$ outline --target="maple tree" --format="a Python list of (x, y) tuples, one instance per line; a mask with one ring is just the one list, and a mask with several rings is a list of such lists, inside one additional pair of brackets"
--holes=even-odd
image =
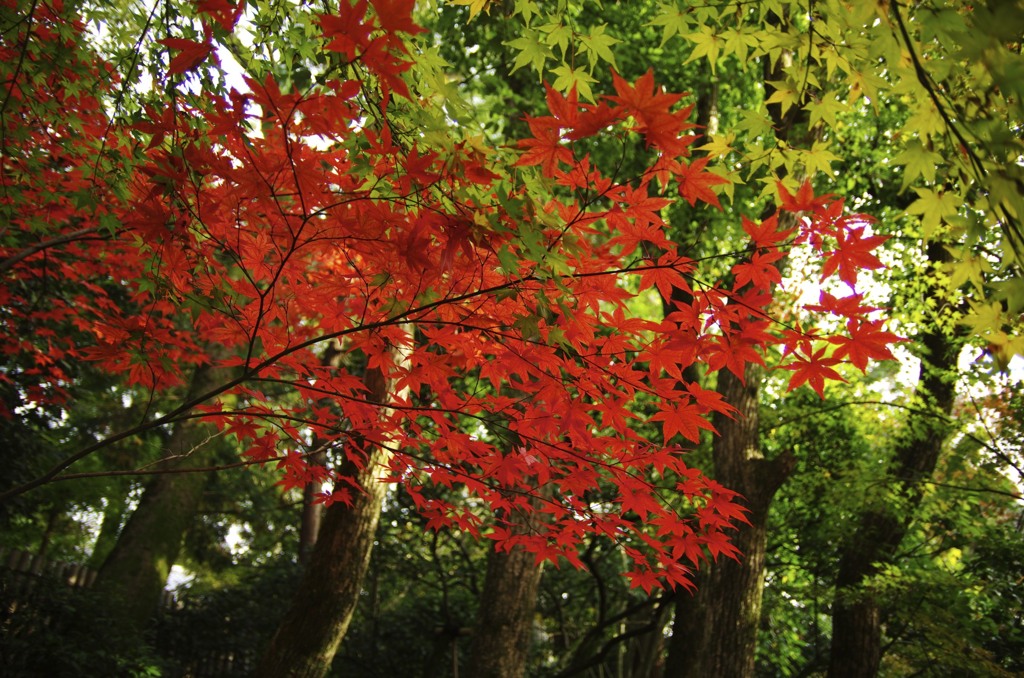
[[(943, 266), (923, 266), (914, 214), (900, 215), (912, 200), (901, 197), (898, 188), (943, 185), (938, 211), (928, 213), (932, 235), (963, 237), (953, 213), (961, 200), (982, 195), (931, 161), (941, 179), (933, 185), (926, 171), (916, 183), (908, 165), (906, 173), (893, 172), (892, 161), (902, 144), (908, 144), (899, 160), (917, 161), (942, 148), (944, 137), (934, 128), (917, 148), (915, 126), (873, 75), (872, 116), (858, 118), (869, 106), (842, 101), (847, 71), (836, 54), (848, 58), (854, 81), (877, 66), (860, 60), (853, 39), (837, 43), (848, 22), (840, 3), (815, 3), (812, 24), (803, 23), (804, 3), (769, 3), (741, 10), (724, 6), (702, 7), (681, 18), (683, 28), (657, 49), (662, 27), (640, 13), (669, 7), (667, 3), (638, 3), (588, 14), (588, 3), (559, 1), (559, 15), (528, 14), (529, 0), (501, 4), (518, 12), (500, 17), (497, 3), (476, 3), (492, 15), (479, 16), (455, 35), (373, 42), (390, 30), (374, 15), (391, 4), (345, 2), (337, 14), (309, 7), (268, 11), (265, 3), (160, 5), (158, 29), (133, 7), (123, 11), (139, 20), (109, 27), (140, 52), (139, 59), (159, 85), (154, 91), (142, 86), (132, 63), (102, 37), (67, 29), (61, 17), (33, 14), (37, 26), (56, 26), (65, 43), (5, 32), (7, 82), (25, 83), (30, 74), (57, 97), (24, 96), (3, 128), (47, 138), (46, 145), (24, 139), (4, 146), (4, 159), (20, 154), (19, 172), (5, 176), (11, 221), (25, 226), (24, 200), (50, 206), (51, 214), (71, 215), (67, 223), (33, 217), (29, 230), (6, 232), (5, 266), (18, 272), (5, 278), (3, 313), (17, 325), (0, 378), (9, 378), (2, 388), (11, 415), (3, 424), (4, 434), (22, 428), (17, 462), (43, 468), (19, 482), (45, 483), (56, 462), (48, 459), (67, 451), (86, 454), (52, 477), (53, 481), (117, 469), (116, 481), (160, 467), (160, 478), (182, 478), (189, 466), (214, 464), (207, 455), (214, 420), (221, 431), (219, 447), (235, 447), (249, 453), (241, 464), (253, 469), (264, 458), (268, 468), (259, 471), (266, 478), (275, 466), (289, 487), (329, 479), (336, 492), (323, 497), (334, 509), (357, 508), (388, 464), (394, 464), (396, 480), (406, 481), (424, 510), (414, 529), (460, 521), (477, 535), (526, 537), (542, 559), (576, 552), (586, 569), (545, 569), (539, 617), (553, 636), (546, 645), (566, 652), (558, 659), (567, 672), (593, 661), (615, 664), (607, 649), (621, 647), (631, 665), (634, 648), (617, 626), (618, 611), (651, 610), (647, 659), (661, 656), (668, 670), (701, 672), (715, 654), (737, 657), (748, 652), (753, 667), (754, 642), (759, 642), (757, 662), (805, 671), (821, 658), (807, 658), (797, 640), (776, 646), (787, 625), (807, 629), (808, 610), (839, 609), (848, 591), (865, 599), (877, 594), (876, 584), (908, 586), (891, 572), (907, 572), (905, 552), (946, 533), (942, 504), (948, 499), (925, 490), (918, 510), (913, 486), (932, 488), (951, 470), (942, 457), (934, 475), (908, 482), (863, 470), (892, 466), (895, 449), (880, 431), (924, 428), (928, 417), (944, 422), (949, 416), (906, 399), (886, 412), (908, 412), (866, 424), (882, 442), (833, 452), (834, 438), (813, 428), (795, 446), (777, 440), (776, 421), (789, 415), (815, 423), (862, 397), (878, 380), (891, 380), (892, 369), (873, 367), (864, 380), (842, 364), (865, 370), (870, 360), (886, 357), (892, 337), (877, 310), (878, 288), (864, 284), (853, 273), (900, 257), (896, 265), (871, 277), (893, 287), (896, 323), (903, 334), (925, 336), (921, 328), (934, 319), (947, 333), (971, 306), (974, 335), (993, 339), (986, 347), (995, 356), (1013, 351), (1012, 329), (1004, 325), (1014, 306), (957, 304), (952, 291), (935, 292), (968, 281), (959, 291), (977, 296), (1013, 287), (1012, 269), (990, 270), (993, 261), (957, 247)], [(352, 333), (296, 349), (307, 373), (267, 363), (259, 374), (247, 372), (243, 356), (270, 357), (262, 350), (269, 328), (221, 342), (195, 330), (199, 319), (219, 328), (218, 313), (245, 327), (277, 323), (286, 349), (292, 333), (310, 340), (325, 336), (319, 324), (326, 310), (351, 309), (350, 296), (369, 295), (380, 286), (388, 295), (403, 285), (385, 286), (392, 271), (407, 268), (403, 284), (422, 284), (423, 295), (388, 297), (415, 310), (415, 324), (395, 309), (378, 315), (382, 324), (364, 329), (382, 340), (364, 343), (362, 319), (351, 323)], [(319, 255), (326, 247), (302, 238), (314, 230), (303, 226), (294, 244), (277, 225), (312, 222), (326, 240), (346, 231), (318, 223), (350, 208), (331, 204), (316, 214), (302, 213), (301, 203), (320, 176), (333, 180), (349, 171), (352, 184), (330, 186), (367, 206), (388, 225), (350, 250), (351, 238), (333, 252), (354, 252), (363, 286), (334, 284), (344, 298), (306, 298), (307, 288), (294, 283), (303, 276), (351, 275), (336, 260), (302, 259), (302, 251)], [(890, 486), (899, 525), (912, 522), (894, 565), (883, 565), (860, 584), (829, 590), (838, 559), (829, 557), (838, 543), (855, 555), (878, 549), (882, 540), (862, 537), (850, 516), (871, 517), (871, 499), (858, 488)], [(701, 592), (728, 587), (729, 580), (714, 577), (727, 571), (758, 572), (759, 549), (744, 534), (758, 526), (769, 541), (765, 592), (771, 612), (759, 613), (764, 576), (748, 576), (748, 590), (758, 593), (756, 610), (731, 604), (736, 597), (675, 595), (655, 589), (667, 581), (656, 564), (658, 552), (648, 541), (674, 540), (683, 567), (699, 564)], [(242, 208), (236, 231), (245, 241), (244, 261), (240, 245), (224, 246), (224, 230), (204, 223), (214, 201), (258, 193), (254, 186), (221, 188), (221, 177), (272, 173), (263, 162), (277, 149), (277, 156), (290, 172), (290, 156), (297, 151), (303, 169), (313, 168), (300, 187), (298, 178), (264, 183), (273, 197)], [(275, 119), (303, 123), (328, 98), (315, 98), (325, 91), (348, 94), (344, 139), (319, 133), (266, 137), (275, 120), (251, 92), (274, 84), (297, 112), (294, 121), (284, 112)], [(597, 338), (576, 339), (579, 346), (612, 354), (617, 374), (639, 369), (641, 387), (630, 400), (577, 379), (589, 367), (608, 365), (582, 353), (565, 337), (580, 331), (572, 318)], [(630, 480), (614, 470), (621, 457), (599, 458), (594, 473), (576, 458), (557, 457), (558, 452), (602, 436), (634, 435), (644, 443), (615, 450), (651, 452), (647, 466), (637, 456), (627, 468)], [(735, 501), (750, 511), (741, 530), (709, 530), (698, 522), (696, 510), (718, 489), (690, 464), (708, 472), (730, 490), (743, 492)], [(657, 79), (671, 90), (696, 88), (697, 128), (678, 131), (676, 120), (651, 103), (665, 93), (651, 84), (635, 93), (653, 63)], [(826, 254), (811, 256), (810, 284), (826, 285), (819, 302), (796, 310), (791, 276), (805, 258), (786, 258), (798, 237)], [(141, 196), (158, 184), (160, 197), (181, 218), (152, 230), (156, 247), (130, 237), (144, 219), (135, 214)], [(877, 230), (860, 217), (839, 216), (841, 226), (824, 221), (820, 233), (798, 214), (816, 215), (842, 207), (802, 182), (809, 173), (818, 189), (835, 190), (838, 184), (850, 203), (882, 217)], [(390, 539), (406, 539), (414, 499), (403, 490), (389, 491), (374, 551)], [(438, 286), (467, 278), (467, 289), (474, 287), (466, 265), (488, 266), (497, 287), (475, 307)], [(389, 429), (379, 433), (386, 451), (349, 429), (341, 399), (360, 398), (367, 407), (364, 425), (384, 416)], [(697, 638), (687, 626), (717, 637), (716, 628), (736, 629), (735, 617), (754, 628), (753, 641), (739, 649), (730, 631), (729, 642), (676, 650), (676, 639)], [(359, 50), (369, 50), (372, 60), (393, 47), (407, 49), (396, 80), (381, 90), (381, 78), (361, 65)], [(69, 506), (82, 507), (83, 483), (40, 485), (4, 505), (9, 508), (40, 497), (60, 497)], [(619, 512), (630, 525), (619, 528), (613, 540), (563, 499), (575, 495), (594, 513)], [(585, 286), (574, 280), (590, 252), (605, 251), (619, 269), (594, 268), (590, 277), (616, 279), (616, 284)], [(830, 536), (805, 549), (806, 532), (794, 526), (826, 502)], [(217, 109), (240, 99), (245, 123), (235, 137), (208, 124)], [(554, 382), (556, 374), (573, 398), (562, 411), (548, 412), (559, 386), (552, 382), (538, 408), (522, 407), (543, 378)], [(376, 657), (380, 613), (363, 609), (363, 621), (372, 620), (369, 631), (354, 626), (348, 649), (363, 642), (368, 657)], [(809, 383), (817, 388), (840, 374), (852, 383), (829, 388), (829, 401), (818, 404), (818, 395), (782, 397), (785, 388)], [(231, 55), (247, 72), (250, 84), (229, 91), (220, 61)], [(527, 441), (515, 433), (533, 434), (524, 416), (547, 416), (540, 434), (562, 426), (563, 437)], [(755, 323), (735, 301), (756, 298), (758, 289), (775, 297)], [(387, 404), (366, 379), (382, 372), (367, 366), (371, 352), (388, 368)], [(881, 629), (888, 663), (910, 646), (895, 628)], [(692, 449), (685, 466), (658, 468), (666, 441), (683, 443), (671, 453)], [(783, 482), (783, 509), (770, 515), (758, 488)], [(929, 35), (932, 15), (901, 5), (911, 31)], [(569, 506), (580, 532), (575, 550), (557, 513)], [(180, 351), (149, 363), (150, 349), (166, 339), (178, 342)], [(286, 534), (290, 517), (285, 506), (297, 493), (263, 492), (279, 506)], [(883, 613), (905, 619), (910, 605), (879, 596)], [(315, 157), (357, 159), (336, 173), (316, 165)], [(22, 25), (27, 5), (9, 3), (4, 25)], [(80, 429), (81, 413), (102, 405), (101, 426)], [(491, 35), (506, 42), (495, 67), (484, 53)], [(532, 363), (518, 373), (494, 359), (524, 354)], [(702, 562), (707, 553), (742, 553), (742, 565), (729, 558), (709, 568)], [(206, 402), (210, 415), (176, 408), (227, 387)], [(99, 77), (108, 68), (91, 50), (93, 40), (124, 80)], [(420, 538), (468, 542), (467, 531), (447, 530)], [(82, 118), (98, 134), (100, 162), (95, 161), (96, 146), (78, 132)], [(271, 270), (264, 288), (241, 281), (262, 266)], [(745, 55), (776, 63), (773, 76), (745, 64)], [(381, 257), (362, 256), (373, 248), (392, 254), (386, 272), (374, 278)], [(217, 488), (243, 504), (253, 489), (235, 485)], [(466, 481), (498, 503), (496, 522), (486, 503), (466, 490)], [(433, 209), (439, 222), (428, 222), (417, 232), (408, 219)], [(450, 411), (440, 412), (434, 384), (447, 384)], [(179, 429), (208, 432), (193, 435), (183, 449), (170, 446)], [(129, 488), (104, 490), (122, 514)], [(676, 609), (671, 649), (661, 643), (672, 606)], [(663, 259), (663, 240), (695, 261)], [(431, 315), (435, 308), (422, 309), (423, 303), (456, 309), (455, 320)], [(45, 549), (58, 507), (49, 508), (40, 551)], [(597, 583), (601, 607), (576, 595)], [(799, 553), (780, 565), (780, 550), (800, 541)], [(523, 581), (539, 574), (532, 554), (521, 571)], [(620, 545), (644, 559), (638, 568), (621, 558)], [(692, 47), (723, 45), (683, 64)], [(438, 51), (447, 58), (463, 49), (458, 66), (438, 65)], [(206, 530), (216, 519), (200, 512), (192, 529)], [(681, 523), (698, 536), (680, 541), (673, 532)], [(679, 159), (679, 166), (655, 171), (664, 155)], [(820, 455), (842, 457), (822, 470), (815, 465)], [(255, 477), (256, 473), (218, 473), (217, 480)], [(213, 386), (201, 386), (209, 366), (217, 366)], [(375, 565), (365, 586), (376, 595), (378, 579)], [(382, 138), (390, 134), (391, 156), (382, 162)], [(546, 599), (572, 590), (572, 605)], [(646, 117), (623, 120), (623, 109), (633, 107)], [(742, 468), (729, 468), (727, 455), (738, 451)], [(456, 445), (443, 449), (434, 435), (449, 435)], [(583, 640), (571, 648), (567, 640), (573, 625)], [(164, 153), (168, 167), (155, 172), (153, 158)], [(489, 325), (483, 332), (473, 320), (476, 307)], [(104, 518), (104, 529), (120, 522), (115, 509)], [(480, 607), (487, 607), (487, 595), (469, 586)], [(337, 389), (335, 377), (348, 377), (353, 390)], [(763, 205), (778, 202), (784, 208), (775, 218)], [(531, 69), (538, 55), (556, 68)], [(869, 31), (875, 36), (894, 25), (883, 21)], [(110, 439), (91, 452), (91, 435)], [(632, 579), (612, 583), (624, 570), (634, 568)], [(208, 172), (209, 158), (231, 158)], [(782, 369), (754, 370), (757, 359)], [(702, 615), (701, 606), (723, 612), (717, 618)], [(516, 52), (524, 46), (534, 50), (520, 63)], [(998, 229), (983, 233), (988, 244), (998, 240)], [(292, 553), (287, 536), (273, 547)], [(513, 62), (519, 70), (496, 87)], [(376, 164), (398, 169), (378, 177)], [(279, 299), (295, 297), (273, 317)], [(520, 555), (515, 539), (503, 555)], [(357, 569), (342, 570), (359, 587)], [(895, 233), (882, 248), (877, 233)], [(992, 70), (997, 61), (986, 60), (978, 72)], [(57, 57), (59, 49), (77, 56), (72, 61)], [(183, 565), (195, 567), (194, 553), (187, 553)], [(148, 327), (158, 328), (154, 344), (147, 338)], [(490, 545), (487, 538), (473, 545), (474, 552)], [(158, 454), (165, 457), (159, 467), (148, 466)], [(775, 82), (749, 92), (763, 78)], [(65, 164), (46, 164), (53, 156), (68, 160)], [(448, 12), (457, 22), (471, 13)], [(815, 80), (826, 85), (818, 101)], [(939, 568), (947, 566), (945, 555), (934, 559)], [(799, 568), (814, 563), (814, 577)], [(344, 32), (325, 36), (325, 25)], [(22, 51), (34, 55), (18, 67)], [(929, 456), (936, 445), (916, 447)], [(274, 533), (283, 523), (258, 528)], [(12, 531), (4, 541), (21, 545)], [(411, 15), (391, 12), (384, 21)], [(330, 470), (318, 468), (326, 453)], [(831, 482), (809, 476), (834, 474)], [(823, 49), (831, 35), (835, 52)], [(203, 287), (189, 281), (197, 272)], [(321, 577), (338, 578), (321, 567)], [(892, 61), (888, 73), (902, 73)], [(539, 83), (537, 69), (551, 84)], [(914, 301), (924, 291), (927, 304)]]
[[(15, 72), (5, 106), (4, 203), (11, 225), (4, 240), (4, 352), (25, 368), (1, 373), (20, 401), (7, 411), (60, 399), (66, 362), (88, 361), (155, 395), (182, 384), (191, 365), (213, 364), (226, 376), (217, 386), (80, 450), (16, 493), (57, 478), (76, 461), (116, 440), (193, 416), (212, 422), (236, 438), (246, 460), (277, 463), (285, 488), (328, 476), (335, 485), (325, 502), (351, 502), (351, 480), (305, 462), (305, 442), (311, 434), (358, 465), (370, 445), (389, 449), (388, 479), (403, 483), (433, 527), (454, 526), (493, 540), (500, 549), (521, 545), (544, 559), (579, 563), (576, 549), (584, 533), (600, 533), (620, 543), (635, 564), (629, 578), (644, 590), (662, 584), (686, 586), (702, 548), (735, 558), (726, 530), (743, 516), (729, 490), (687, 468), (682, 455), (729, 405), (695, 383), (682, 383), (680, 369), (697, 363), (743, 376), (744, 366), (780, 349), (782, 368), (794, 370), (791, 388), (806, 381), (820, 392), (838, 363), (888, 355), (870, 308), (824, 295), (818, 310), (848, 320), (841, 339), (774, 322), (770, 308), (778, 251), (802, 243), (821, 251), (825, 271), (853, 285), (857, 268), (876, 265), (869, 252), (882, 238), (866, 235), (867, 217), (844, 215), (843, 200), (780, 189), (781, 209), (805, 215), (796, 234), (774, 230), (772, 218), (762, 221), (732, 283), (694, 278), (695, 263), (666, 238), (658, 208), (675, 197), (717, 203), (701, 159), (689, 158), (689, 112), (645, 75), (632, 84), (615, 75), (614, 94), (586, 103), (548, 88), (549, 115), (528, 118), (533, 136), (497, 152), (470, 138), (433, 143), (405, 125), (401, 110), (424, 103), (410, 89), (411, 3), (360, 2), (320, 18), (324, 49), (340, 58), (347, 74), (304, 92), (282, 90), (272, 77), (248, 81), (250, 92), (177, 92), (168, 105), (129, 125), (108, 118), (94, 86), (110, 73), (101, 61)], [(8, 53), (44, 63), (54, 41), (82, 41), (81, 24), (63, 15), (60, 3), (39, 3)], [(199, 5), (204, 41), (168, 38), (168, 76), (185, 79), (212, 56), (212, 40), (239, 19), (216, 3)], [(596, 136), (646, 148), (650, 165), (636, 177), (616, 177), (577, 150), (576, 142)], [(693, 297), (661, 319), (633, 317), (629, 301), (651, 289), (685, 289)], [(655, 395), (664, 442), (650, 443), (629, 430), (637, 394)], [(357, 369), (378, 370), (395, 383), (386, 408), (368, 399)], [(491, 514), (431, 498), (425, 486), (461, 486)], [(362, 368), (338, 369), (321, 363), (316, 351), (331, 341)], [(76, 292), (44, 299), (45, 311), (23, 289), (43, 289), (52, 277)], [(527, 534), (510, 529), (510, 514), (540, 514)], [(598, 506), (587, 499), (588, 491), (606, 484), (615, 492)], [(685, 508), (667, 498), (680, 492), (689, 499)]]

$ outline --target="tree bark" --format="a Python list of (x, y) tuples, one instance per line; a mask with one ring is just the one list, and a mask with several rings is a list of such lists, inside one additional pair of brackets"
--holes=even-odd
[[(303, 493), (303, 504), (299, 534), (298, 557), (300, 564), (308, 566), (317, 541), (323, 517), (323, 511), (324, 505), (317, 500), (322, 490), (322, 483), (314, 481), (306, 484)], [(319, 452), (310, 457), (310, 464), (322, 465), (326, 464), (326, 457), (323, 453)]]
[(788, 454), (772, 459), (764, 459), (758, 441), (758, 396), (760, 377), (759, 370), (747, 368), (745, 385), (729, 371), (719, 371), (719, 393), (738, 410), (733, 419), (716, 415), (714, 423), (720, 434), (714, 441), (713, 452), (716, 480), (742, 495), (750, 524), (741, 526), (732, 543), (743, 553), (739, 562), (724, 557), (708, 565), (698, 580), (698, 591), (692, 596), (678, 592), (665, 675), (673, 678), (717, 676), (753, 676), (762, 599), (767, 539), (767, 513), (774, 494), (793, 470), (795, 460)]
[[(351, 507), (337, 502), (326, 509), (309, 562), (290, 607), (273, 638), (255, 675), (268, 678), (299, 677), (320, 677), (326, 675), (350, 623), (357, 604), (363, 579), (368, 566), (387, 485), (379, 480), (380, 469), (387, 465), (391, 452), (380, 447), (369, 449), (362, 471), (348, 461), (340, 471), (355, 478), (364, 491), (354, 493)], [(364, 378), (370, 401), (387, 403), (389, 385), (379, 369), (368, 369)], [(354, 439), (351, 444), (361, 444)]]
[[(828, 678), (868, 678), (878, 675), (882, 656), (882, 608), (869, 587), (864, 587), (882, 566), (893, 561), (921, 499), (921, 481), (930, 477), (935, 470), (943, 444), (949, 433), (949, 418), (955, 399), (954, 374), (960, 343), (936, 328), (931, 328), (920, 339), (921, 376), (916, 391), (919, 401), (932, 412), (924, 415), (914, 414), (895, 444), (890, 474), (900, 510), (868, 510), (861, 515), (856, 531), (841, 552), (832, 617), (832, 640)], [(940, 244), (932, 243), (928, 249), (929, 260), (936, 265), (949, 259)]]
[(489, 554), (487, 571), (472, 639), (466, 675), (478, 678), (518, 678), (525, 675), (532, 632), (532, 625), (541, 573), (541, 568), (536, 564), (534, 555), (518, 547), (508, 552), (493, 551)]
[[(111, 615), (118, 627), (108, 631), (123, 636), (135, 636), (146, 627), (157, 608), (171, 568), (178, 558), (184, 535), (191, 525), (199, 505), (208, 473), (169, 473), (156, 475), (145, 489), (139, 504), (129, 519), (98, 573), (94, 589), (108, 595)], [(213, 427), (196, 419), (183, 419), (175, 424), (166, 448), (168, 460), (161, 468), (185, 469), (206, 465), (210, 460), (211, 447), (205, 441), (214, 431)], [(215, 369), (202, 366), (196, 370), (188, 397), (208, 390), (213, 383)]]
[(104, 511), (100, 529), (88, 563), (90, 567), (98, 570), (106, 561), (116, 545), (121, 529), (121, 525), (127, 506), (127, 490), (117, 483), (115, 492), (111, 492), (106, 498), (107, 502)]

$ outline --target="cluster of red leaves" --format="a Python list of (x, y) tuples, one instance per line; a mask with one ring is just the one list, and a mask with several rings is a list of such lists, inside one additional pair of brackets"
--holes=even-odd
[[(90, 306), (48, 299), (60, 312), (49, 319), (35, 315), (28, 301), (4, 292), (4, 322), (71, 323), (87, 334), (89, 346), (72, 355), (124, 375), (127, 383), (160, 390), (185, 380), (192, 363), (210, 363), (222, 370), (223, 385), (182, 404), (179, 414), (196, 408), (235, 436), (252, 460), (280, 459), (284, 485), (291, 488), (329, 475), (298, 454), (310, 441), (333, 443), (356, 465), (366, 464), (366, 444), (391, 450), (387, 474), (405, 487), (432, 527), (453, 526), (493, 539), (500, 549), (521, 545), (545, 560), (565, 559), (579, 567), (578, 547), (591, 534), (619, 542), (635, 564), (629, 575), (634, 586), (690, 585), (689, 574), (707, 555), (737, 557), (727, 532), (744, 518), (733, 493), (684, 464), (683, 452), (713, 428), (708, 416), (733, 412), (718, 394), (682, 378), (694, 363), (743, 376), (747, 365), (778, 349), (795, 372), (791, 386), (807, 381), (820, 392), (835, 363), (885, 356), (890, 338), (858, 302), (824, 296), (817, 311), (846, 318), (849, 335), (822, 338), (775, 325), (767, 311), (780, 276), (775, 264), (795, 238), (818, 249), (837, 241), (825, 268), (849, 282), (875, 244), (842, 215), (841, 201), (782, 191), (782, 209), (804, 215), (797, 233), (779, 229), (777, 217), (743, 224), (752, 241), (728, 284), (693, 283), (694, 264), (669, 239), (660, 211), (677, 198), (718, 205), (712, 186), (725, 181), (690, 156), (689, 113), (648, 74), (632, 84), (614, 75), (615, 94), (588, 105), (548, 88), (550, 115), (527, 119), (532, 133), (514, 161), (464, 142), (425, 148), (387, 114), (390, 95), (411, 96), (402, 74), (410, 65), (404, 34), (415, 34), (410, 0), (361, 0), (321, 19), (326, 47), (364, 69), (365, 79), (332, 81), (307, 95), (281, 91), (273, 79), (250, 83), (251, 94), (210, 95), (200, 109), (179, 104), (120, 132), (137, 140), (138, 165), (122, 185), (126, 198), (103, 203), (120, 224), (100, 239), (57, 243), (74, 228), (99, 228), (100, 208), (89, 212), (70, 203), (38, 225), (25, 214), (26, 195), (7, 194), (23, 239), (2, 254), (15, 257), (30, 242), (57, 239), (18, 260), (4, 276), (36, 276), (59, 260), (63, 282), (96, 292)], [(645, 143), (651, 164), (636, 177), (614, 178), (576, 149), (577, 142), (609, 131)], [(653, 289), (676, 302), (662, 320), (633, 317), (628, 301)], [(379, 370), (391, 385), (387, 403), (369, 397), (363, 371)], [(115, 133), (96, 124), (97, 135), (74, 146), (84, 160)], [(77, 174), (66, 166), (47, 174), (37, 167), (38, 181), (71, 182)], [(663, 439), (652, 441), (636, 432), (644, 421), (660, 423)], [(335, 473), (336, 499), (344, 501), (359, 489)], [(40, 133), (24, 143), (48, 153)], [(522, 182), (519, 175), (538, 172), (544, 180)], [(842, 250), (856, 240), (856, 255)], [(87, 115), (102, 118), (98, 104)]]
[[(189, 336), (180, 336), (168, 318), (177, 310), (166, 298), (127, 282), (143, 280), (155, 263), (118, 226), (118, 217), (128, 207), (122, 192), (133, 152), (130, 144), (112, 128), (100, 100), (118, 80), (108, 66), (90, 54), (82, 38), (83, 24), (67, 17), (60, 2), (34, 4), (32, 20), (11, 22), (12, 30), (0, 43), (0, 60), (4, 65), (4, 95), (0, 182), (0, 209), (5, 227), (0, 235), (0, 328), (0, 352), (6, 359), (0, 382), (7, 389), (0, 403), (0, 415), (9, 416), (18, 403), (63, 403), (77, 362), (108, 353), (117, 372), (130, 372), (134, 381), (155, 389), (174, 385), (162, 369), (153, 369), (145, 354), (145, 345), (159, 342), (164, 356), (180, 365), (199, 359)], [(8, 16), (18, 14), (24, 3), (7, 0), (2, 9)]]

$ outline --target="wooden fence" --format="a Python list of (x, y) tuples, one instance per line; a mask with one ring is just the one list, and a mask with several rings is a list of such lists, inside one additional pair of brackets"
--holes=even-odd
[(51, 561), (25, 551), (0, 549), (0, 567), (13, 574), (12, 585), (16, 587), (11, 594), (26, 593), (34, 587), (34, 583), (41, 577), (48, 577), (62, 581), (72, 587), (88, 587), (92, 585), (97, 574), (84, 565)]
[[(19, 607), (30, 604), (42, 581), (58, 582), (72, 589), (88, 589), (95, 581), (98, 572), (84, 565), (49, 560), (24, 551), (0, 548), (0, 570), (6, 571), (2, 602), (6, 609), (0, 610), (0, 621), (5, 626), (18, 612)], [(193, 653), (186, 644), (173, 642), (166, 638), (157, 638), (160, 654), (174, 663), (177, 668), (166, 675), (182, 678), (206, 678), (250, 675), (255, 668), (255, 658), (251, 652), (232, 650), (205, 651)], [(186, 609), (186, 602), (169, 591), (163, 591), (159, 608), (161, 617)], [(36, 633), (42, 630), (60, 633), (60, 619), (45, 619), (43, 628), (20, 629), (19, 633)], [(10, 628), (0, 628), (0, 644)]]

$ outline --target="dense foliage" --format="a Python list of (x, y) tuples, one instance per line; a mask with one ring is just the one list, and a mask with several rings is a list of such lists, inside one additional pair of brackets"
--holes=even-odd
[[(153, 5), (5, 0), (0, 8), (3, 101), (0, 257), (0, 418), (4, 545), (101, 565), (114, 549), (130, 553), (128, 516), (175, 510), (184, 530), (156, 571), (181, 563), (196, 575), (190, 604), (162, 622), (167, 641), (137, 655), (103, 647), (96, 657), (180, 673), (219, 648), (256, 661), (296, 584), (300, 506), (381, 514), (355, 618), (335, 665), (362, 675), (440, 674), (465, 661), (488, 551), (529, 552), (545, 567), (534, 621), (530, 675), (648, 675), (673, 669), (662, 631), (696, 585), (714, 587), (719, 559), (743, 560), (733, 541), (747, 528), (766, 528), (766, 580), (757, 665), (765, 675), (798, 675), (827, 669), (832, 609), (878, 609), (887, 640), (883, 669), (897, 676), (929, 666), (1010, 676), (1024, 632), (1011, 574), (1019, 563), (1020, 399), (1007, 368), (1021, 351), (1020, 50), (1024, 11), (1018, 4), (774, 2), (713, 4), (459, 1), (443, 6), (406, 0), (344, 0), (330, 7), (221, 0)], [(762, 507), (727, 484), (721, 429), (754, 421), (743, 464), (773, 463), (779, 474)], [(890, 362), (896, 346), (923, 361), (919, 379)], [(855, 573), (849, 555), (871, 540), (882, 547)], [(733, 397), (732, 380), (754, 395), (752, 408)], [(391, 487), (364, 509), (380, 482)], [(81, 524), (101, 524), (94, 542)]]

